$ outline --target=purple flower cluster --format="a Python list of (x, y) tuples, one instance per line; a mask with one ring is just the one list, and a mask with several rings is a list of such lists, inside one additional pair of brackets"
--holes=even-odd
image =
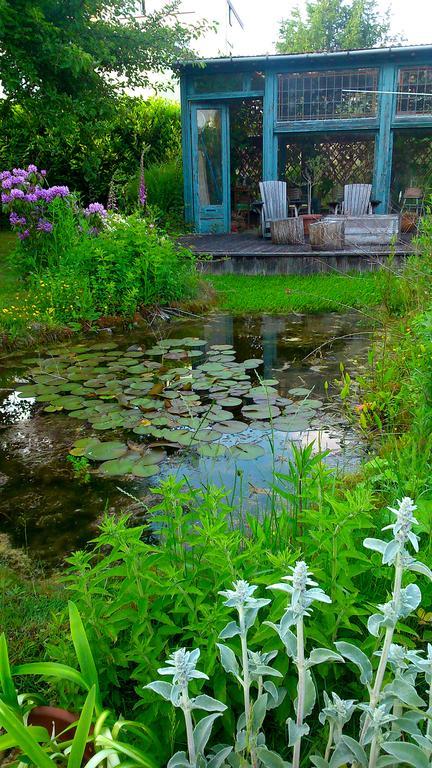
[(66, 198), (70, 194), (68, 186), (59, 186), (45, 187), (46, 170), (38, 170), (37, 165), (31, 164), (25, 169), (15, 168), (11, 171), (7, 170), (0, 173), (1, 201), (9, 215), (10, 224), (15, 229), (20, 240), (25, 240), (33, 234), (40, 233), (50, 234), (53, 230), (53, 225), (49, 219), (49, 211), (47, 207), (55, 198)]
[(84, 209), (84, 215), (88, 218), (95, 214), (101, 216), (101, 218), (106, 218), (107, 214), (107, 210), (105, 208), (102, 204), (98, 202), (93, 202), (95, 203), (90, 203), (88, 207)]
[(54, 227), (50, 205), (55, 199), (66, 199), (70, 205), (77, 219), (77, 228), (82, 213), (88, 221), (90, 234), (94, 235), (99, 233), (107, 216), (107, 212), (103, 205), (97, 202), (90, 203), (88, 207), (82, 212), (67, 186), (61, 185), (45, 186), (46, 171), (38, 169), (36, 165), (30, 164), (27, 169), (15, 168), (11, 171), (7, 170), (0, 173), (1, 201), (5, 210), (9, 215), (9, 221), (21, 241), (31, 237), (33, 243), (38, 241), (34, 239), (52, 234)]

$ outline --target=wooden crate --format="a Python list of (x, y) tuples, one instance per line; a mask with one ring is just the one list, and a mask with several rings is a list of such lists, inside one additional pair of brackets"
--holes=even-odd
[(326, 219), (316, 223), (310, 224), (309, 231), (310, 243), (312, 250), (333, 251), (338, 250), (342, 250), (345, 244), (345, 221), (341, 218), (343, 220), (334, 220), (330, 221)]
[(331, 222), (343, 220), (345, 223), (345, 241), (347, 245), (364, 245), (368, 244), (381, 245), (389, 245), (393, 240), (397, 240), (400, 230), (400, 222), (399, 215), (395, 214), (384, 215), (372, 214), (374, 215), (356, 216), (340, 216), (326, 217), (324, 221)]

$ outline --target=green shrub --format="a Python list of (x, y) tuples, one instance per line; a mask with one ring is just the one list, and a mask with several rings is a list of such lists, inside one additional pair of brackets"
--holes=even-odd
[(138, 167), (143, 146), (147, 145), (146, 164), (159, 164), (167, 162), (181, 154), (181, 137), (180, 108), (177, 103), (159, 98), (143, 99), (124, 95), (113, 102), (109, 108), (105, 104), (105, 112), (93, 115), (90, 121), (86, 115), (72, 112), (55, 116), (50, 122), (44, 113), (42, 122), (35, 122), (35, 115), (21, 106), (2, 99), (0, 105), (0, 166), (5, 167), (12, 165), (16, 167), (35, 162), (40, 167), (49, 169), (48, 177), (51, 184), (67, 184), (81, 194), (84, 200), (99, 199), (106, 204), (110, 182), (114, 175), (122, 185), (127, 183)]

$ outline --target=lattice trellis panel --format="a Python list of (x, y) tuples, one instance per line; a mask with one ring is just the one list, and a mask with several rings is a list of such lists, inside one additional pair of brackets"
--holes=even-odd
[(371, 183), (373, 177), (375, 142), (373, 137), (367, 138), (361, 137), (339, 137), (335, 139), (325, 139), (317, 136), (315, 140), (305, 139), (298, 137), (286, 144), (286, 150), (280, 142), (280, 155), (279, 178), (286, 180), (292, 187), (304, 183), (304, 173), (309, 160), (317, 157), (321, 160), (318, 180), (315, 186), (318, 196), (325, 196), (340, 190), (345, 184), (354, 183)]
[(262, 166), (263, 124), (262, 99), (249, 99), (232, 105), (230, 109), (231, 172), (231, 179), (232, 185), (247, 186), (254, 194), (258, 195), (258, 185), (262, 178)]
[(425, 196), (432, 194), (432, 132), (428, 135), (422, 132), (408, 134), (406, 131), (395, 132), (393, 150), (391, 196), (393, 207), (398, 209), (400, 202), (400, 196), (407, 187), (418, 187), (423, 190)]

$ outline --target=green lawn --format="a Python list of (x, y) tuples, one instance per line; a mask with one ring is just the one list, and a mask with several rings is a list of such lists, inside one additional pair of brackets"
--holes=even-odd
[(9, 300), (17, 289), (18, 279), (13, 267), (9, 262), (7, 258), (13, 247), (16, 241), (16, 235), (8, 232), (0, 232), (0, 307), (3, 306), (4, 302)]
[(299, 276), (295, 275), (281, 276), (265, 276), (209, 275), (205, 277), (217, 292), (217, 301), (220, 309), (235, 313), (258, 312), (280, 313), (293, 311), (306, 312), (335, 311), (343, 312), (350, 308), (365, 309), (381, 304), (378, 276), (372, 273), (342, 275), (333, 273), (324, 275)]

